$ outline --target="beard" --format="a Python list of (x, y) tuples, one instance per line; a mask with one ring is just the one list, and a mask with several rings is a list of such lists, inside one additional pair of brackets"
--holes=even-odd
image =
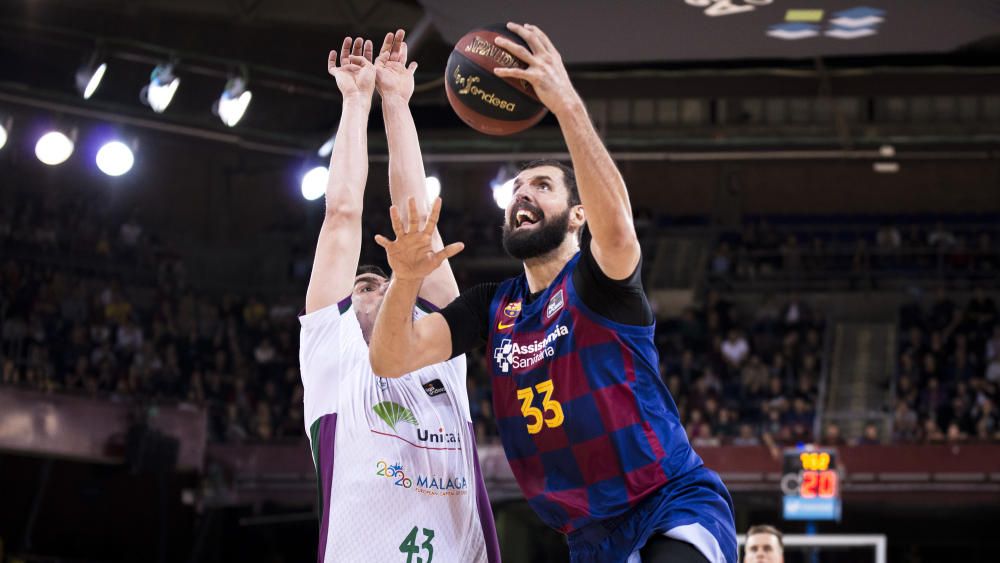
[[(509, 222), (503, 225), (502, 238), (503, 247), (509, 255), (519, 260), (525, 260), (544, 255), (558, 248), (565, 239), (567, 233), (571, 208), (567, 208), (564, 212), (551, 218), (544, 218), (540, 219), (538, 228), (532, 230), (519, 232), (514, 230)], [(516, 212), (516, 207), (512, 212), (512, 218)]]

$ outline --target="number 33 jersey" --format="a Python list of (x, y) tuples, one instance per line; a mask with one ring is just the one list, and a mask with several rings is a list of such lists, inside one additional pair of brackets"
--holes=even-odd
[(301, 316), (300, 364), (304, 389), (305, 421), (318, 477), (320, 510), (319, 563), (369, 561), (411, 563), (488, 562), (499, 561), (495, 526), (479, 467), (466, 392), (466, 360), (463, 355), (392, 380), (376, 377), (370, 368), (368, 348), (349, 298), (338, 304)]
[(674, 402), (658, 374), (658, 358), (654, 343), (654, 326), (628, 325), (614, 322), (590, 310), (575, 291), (573, 272), (580, 260), (579, 252), (547, 288), (533, 299), (524, 274), (501, 283), (491, 302), (488, 347), (495, 413), (503, 446), (514, 475), (528, 502), (545, 523), (567, 534), (592, 522), (618, 516), (664, 486), (671, 479), (703, 465), (689, 444)]

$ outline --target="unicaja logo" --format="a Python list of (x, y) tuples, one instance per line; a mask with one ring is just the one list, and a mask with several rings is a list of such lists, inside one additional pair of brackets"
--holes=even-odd
[(414, 414), (409, 409), (391, 401), (384, 401), (373, 406), (373, 410), (378, 417), (382, 420), (394, 431), (396, 431), (396, 424), (402, 422), (406, 422), (415, 426), (420, 425)]

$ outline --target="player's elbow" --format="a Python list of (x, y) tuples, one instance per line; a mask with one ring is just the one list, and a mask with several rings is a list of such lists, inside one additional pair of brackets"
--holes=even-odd
[(391, 354), (372, 346), (369, 349), (369, 360), (374, 374), (381, 377), (390, 378), (399, 378), (407, 372), (400, 358), (393, 358)]
[(346, 221), (361, 221), (362, 208), (360, 204), (352, 202), (328, 199), (325, 214), (325, 218), (326, 222), (339, 223)]
[(625, 253), (629, 253), (639, 248), (639, 243), (637, 235), (630, 221), (627, 225), (615, 226), (609, 230), (600, 237), (599, 245), (602, 250), (610, 254), (614, 254), (619, 255)]

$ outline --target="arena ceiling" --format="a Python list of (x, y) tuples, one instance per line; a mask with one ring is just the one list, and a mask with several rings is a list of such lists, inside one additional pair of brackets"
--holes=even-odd
[[(870, 0), (864, 3), (838, 0), (685, 0), (601, 2), (594, 0), (513, 1), (498, 3), (440, 0), (11, 0), (0, 4), (0, 112), (46, 114), (57, 120), (82, 119), (112, 121), (124, 127), (153, 129), (282, 150), (290, 154), (320, 145), (336, 127), (340, 96), (325, 70), (326, 52), (348, 34), (378, 37), (397, 26), (409, 29), (413, 56), (421, 62), (413, 104), (418, 127), (443, 150), (521, 150), (558, 144), (551, 117), (537, 129), (510, 139), (487, 139), (465, 128), (447, 105), (441, 78), (452, 41), (465, 30), (501, 19), (531, 19), (547, 29), (564, 52), (579, 90), (589, 99), (690, 98), (728, 96), (781, 97), (883, 92), (887, 95), (1000, 95), (1000, 72), (993, 67), (1000, 58), (1000, 0), (964, 0), (960, 3), (904, 0)], [(246, 118), (234, 129), (225, 128), (209, 110), (229, 75), (244, 72), (255, 95)], [(172, 107), (160, 116), (139, 103), (138, 94), (156, 63), (174, 59), (183, 81)], [(74, 73), (97, 49), (108, 61), (108, 73), (97, 94), (84, 101), (74, 89)], [(375, 111), (372, 126), (380, 125)], [(708, 140), (718, 131), (705, 131)]]

